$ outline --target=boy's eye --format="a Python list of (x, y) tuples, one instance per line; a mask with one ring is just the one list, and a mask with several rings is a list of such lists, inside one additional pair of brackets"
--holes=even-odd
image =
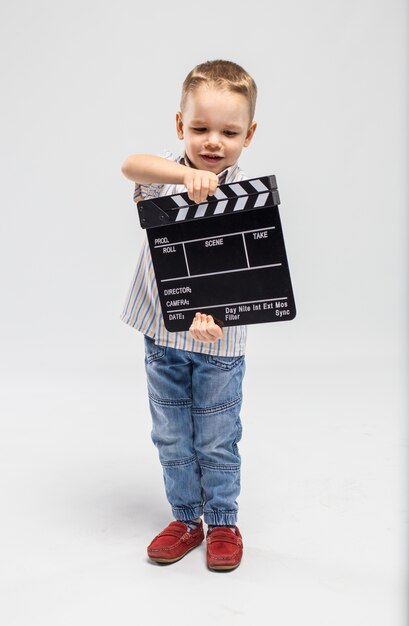
[[(234, 136), (238, 134), (239, 133), (232, 131), (227, 130), (223, 131), (225, 134), (226, 135), (230, 137), (230, 136)], [(195, 127), (197, 128), (193, 128), (193, 132), (194, 131), (199, 133), (204, 132), (208, 129), (204, 127), (203, 128), (199, 128)]]

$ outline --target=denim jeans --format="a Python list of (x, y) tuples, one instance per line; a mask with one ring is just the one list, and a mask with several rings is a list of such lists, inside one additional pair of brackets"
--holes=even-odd
[(206, 524), (219, 525), (235, 524), (237, 520), (238, 505), (236, 499), (240, 491), (240, 470), (241, 462), (238, 445), (242, 432), (240, 413), (242, 398), (242, 381), (245, 370), (245, 356), (221, 357), (155, 345), (153, 340), (145, 335), (145, 364), (152, 421), (152, 439), (159, 452), (159, 458), (162, 465), (166, 495), (176, 519), (186, 521), (203, 515)]

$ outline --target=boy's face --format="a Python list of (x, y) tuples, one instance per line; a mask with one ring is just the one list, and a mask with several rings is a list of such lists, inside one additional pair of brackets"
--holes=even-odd
[(176, 115), (176, 128), (179, 139), (184, 139), (186, 154), (195, 168), (219, 173), (236, 162), (241, 154), (243, 147), (249, 146), (257, 125), (254, 121), (250, 126), (250, 118), (247, 99), (241, 94), (202, 85), (189, 94), (186, 99), (183, 114), (179, 111)]

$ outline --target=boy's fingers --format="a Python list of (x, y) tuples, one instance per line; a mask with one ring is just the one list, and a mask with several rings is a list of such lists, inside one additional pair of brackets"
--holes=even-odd
[(212, 177), (209, 181), (207, 192), (207, 196), (205, 197), (213, 196), (218, 186), (218, 184), (219, 182), (217, 177), (215, 181)]
[(218, 186), (218, 181), (216, 182), (211, 182), (209, 188), (209, 196), (213, 196)]
[(203, 339), (207, 339), (206, 329), (207, 329), (206, 315), (202, 314), (201, 315), (200, 320), (198, 323), (198, 328), (199, 334)]
[(193, 179), (187, 187), (188, 196), (193, 202), (198, 203), (198, 198), (200, 197), (201, 187), (201, 181), (197, 177)]
[(194, 201), (194, 197), (193, 182), (189, 184), (186, 189), (187, 189), (188, 196), (190, 200)]
[(217, 338), (221, 338), (223, 334), (223, 332), (221, 328), (214, 321), (213, 317), (209, 315), (207, 317), (207, 330), (209, 334), (213, 337)]
[(198, 312), (195, 316), (193, 320), (189, 330), (197, 337), (195, 338), (199, 338), (199, 333), (201, 332), (202, 320), (202, 314)]
[(204, 202), (208, 197), (214, 195), (218, 185), (218, 177), (206, 171), (197, 171), (187, 183), (186, 187), (189, 199), (190, 199), (197, 204)]
[(195, 179), (193, 187), (193, 200), (196, 204), (197, 203), (200, 201), (201, 187), (201, 180), (199, 179)]
[(212, 338), (217, 339), (221, 338), (223, 334), (223, 332), (221, 328), (215, 324), (214, 325), (213, 327), (209, 327), (207, 332)]
[(201, 192), (199, 196), (198, 195), (197, 204), (198, 204), (205, 201), (209, 194), (209, 189), (207, 185), (202, 185)]
[(209, 342), (214, 342), (220, 339), (223, 335), (222, 329), (215, 324), (212, 316), (204, 314), (198, 312), (195, 316), (189, 329), (192, 336), (196, 339), (200, 341)]

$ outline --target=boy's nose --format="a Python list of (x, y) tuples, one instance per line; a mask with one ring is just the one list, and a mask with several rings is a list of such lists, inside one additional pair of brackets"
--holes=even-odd
[(219, 137), (216, 135), (212, 135), (207, 138), (205, 142), (205, 146), (210, 147), (216, 147), (220, 146), (220, 142), (221, 144)]

